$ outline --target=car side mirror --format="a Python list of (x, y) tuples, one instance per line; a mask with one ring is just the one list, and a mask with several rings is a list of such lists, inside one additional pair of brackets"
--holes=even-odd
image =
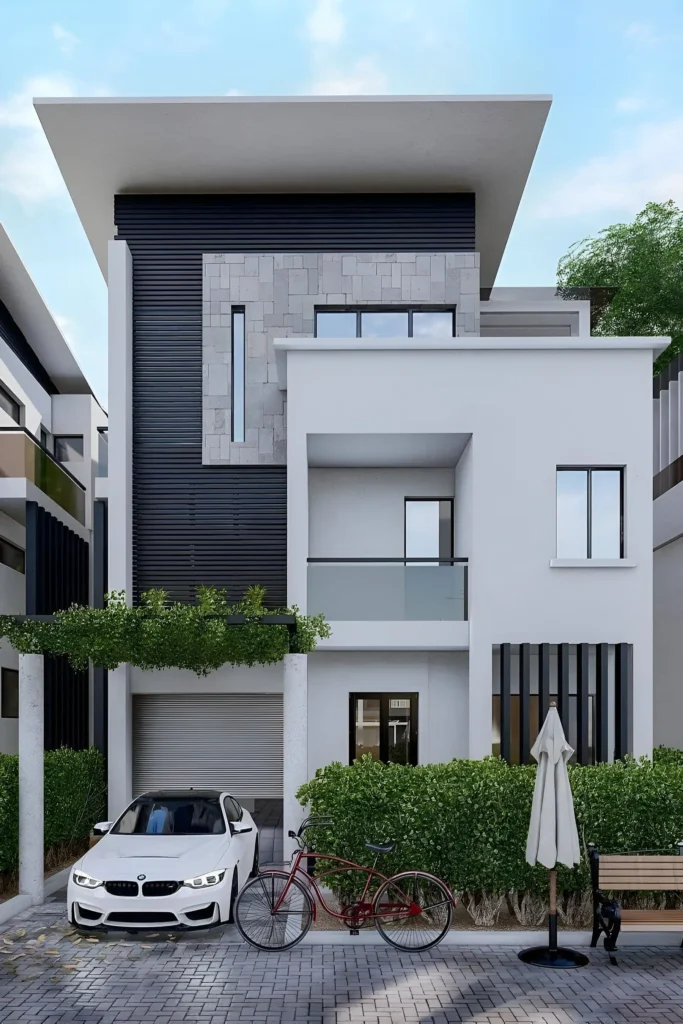
[(253, 831), (252, 825), (246, 822), (231, 822), (230, 825), (232, 835), (244, 834), (249, 833)]
[(107, 834), (110, 830), (112, 828), (113, 822), (99, 822), (94, 825), (92, 830), (93, 834), (99, 836)]

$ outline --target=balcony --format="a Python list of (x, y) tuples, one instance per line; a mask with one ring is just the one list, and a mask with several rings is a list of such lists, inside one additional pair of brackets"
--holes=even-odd
[(32, 483), (73, 518), (83, 525), (85, 521), (85, 509), (86, 499), (84, 486), (22, 427), (15, 428), (0, 428), (0, 478), (24, 479)]
[(416, 558), (308, 558), (308, 614), (323, 613), (329, 622), (465, 622), (468, 618), (468, 559)]

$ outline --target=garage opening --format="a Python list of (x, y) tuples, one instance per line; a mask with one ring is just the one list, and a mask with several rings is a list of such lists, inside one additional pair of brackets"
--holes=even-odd
[(142, 694), (133, 696), (133, 789), (135, 795), (145, 791), (168, 788), (214, 788), (227, 790), (240, 800), (281, 800), (283, 780), (283, 694)]

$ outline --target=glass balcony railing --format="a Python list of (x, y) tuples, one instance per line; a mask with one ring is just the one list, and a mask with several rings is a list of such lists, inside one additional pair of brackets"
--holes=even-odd
[(308, 568), (308, 614), (323, 613), (329, 621), (466, 621), (468, 617), (467, 598), (468, 568), (466, 559), (347, 558), (339, 559), (310, 558)]
[(57, 504), (81, 524), (85, 524), (85, 487), (24, 429), (18, 428), (0, 428), (0, 478), (24, 478), (30, 481)]

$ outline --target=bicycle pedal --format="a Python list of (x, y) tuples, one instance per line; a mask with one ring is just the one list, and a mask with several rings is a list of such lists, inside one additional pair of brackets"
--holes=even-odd
[(359, 929), (350, 929), (350, 935), (354, 936), (358, 936), (359, 934)]

